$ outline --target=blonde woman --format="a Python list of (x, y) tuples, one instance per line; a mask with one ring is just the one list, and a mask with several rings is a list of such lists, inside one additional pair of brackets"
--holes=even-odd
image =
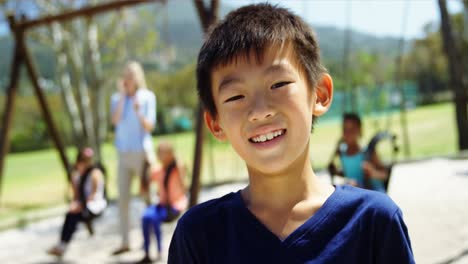
[(129, 208), (131, 180), (134, 175), (141, 176), (144, 170), (144, 164), (148, 161), (153, 162), (155, 158), (154, 156), (151, 133), (155, 126), (156, 118), (156, 98), (154, 93), (147, 88), (143, 68), (138, 62), (132, 61), (126, 64), (122, 74), (122, 78), (118, 83), (119, 92), (113, 95), (111, 99), (111, 109), (112, 123), (115, 128), (115, 143), (118, 153), (118, 187), (119, 195), (118, 200), (119, 210), (120, 230), (122, 238), (122, 246), (113, 252), (114, 255), (120, 254), (130, 250), (129, 243)]

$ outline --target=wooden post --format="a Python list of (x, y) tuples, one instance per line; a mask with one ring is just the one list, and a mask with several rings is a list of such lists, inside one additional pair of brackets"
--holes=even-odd
[[(200, 101), (199, 103), (197, 112), (196, 127), (196, 140), (194, 154), (194, 160), (192, 174), (192, 180), (190, 188), (190, 197), (189, 206), (192, 207), (197, 204), (198, 200), (198, 196), (200, 187), (200, 177), (202, 158), (203, 134), (204, 129), (203, 115), (203, 111), (202, 106)], [(204, 34), (206, 34), (209, 27), (217, 21), (219, 5), (219, 0), (211, 0), (211, 5), (209, 9), (204, 6), (203, 0), (193, 0), (198, 13)]]
[(192, 180), (190, 188), (190, 197), (189, 206), (192, 207), (198, 203), (198, 196), (200, 188), (200, 178), (202, 158), (202, 152), (204, 128), (203, 119), (203, 111), (200, 102), (197, 110), (196, 129), (196, 140), (195, 144), (194, 157), (192, 175)]
[(36, 27), (40, 25), (49, 24), (53, 22), (61, 22), (69, 20), (75, 18), (85, 16), (91, 16), (96, 14), (105, 12), (113, 10), (127, 6), (145, 3), (152, 2), (160, 2), (164, 3), (168, 0), (121, 0), (117, 1), (113, 1), (97, 5), (84, 7), (80, 9), (76, 10), (68, 11), (57, 15), (49, 16), (44, 17), (33, 20), (23, 22), (17, 25), (24, 29)]
[(24, 32), (28, 29), (54, 22), (63, 22), (75, 18), (85, 16), (90, 16), (124, 7), (143, 3), (154, 2), (159, 2), (166, 3), (168, 0), (120, 0), (86, 7), (76, 10), (68, 11), (57, 15), (49, 16), (27, 21), (25, 20), (16, 22), (13, 15), (9, 16), (10, 27), (15, 36), (15, 51), (12, 64), (12, 69), (6, 104), (4, 114), (2, 118), (2, 124), (0, 138), (0, 197), (1, 199), (1, 192), (4, 161), (8, 151), (9, 145), (8, 139), (13, 113), (20, 67), (23, 60), (26, 64), (27, 70), (30, 77), (43, 114), (46, 121), (48, 130), (59, 153), (63, 165), (67, 173), (67, 181), (70, 181), (70, 165), (64, 151), (64, 147), (61, 141), (47, 105), (45, 97), (41, 90), (37, 80), (38, 76), (30, 56), (28, 53), (24, 40)]
[(45, 97), (38, 82), (38, 75), (30, 55), (28, 52), (25, 42), (21, 39), (17, 44), (20, 48), (24, 57), (24, 61), (27, 69), (28, 74), (30, 78), (43, 115), (46, 122), (48, 131), (53, 140), (54, 144), (57, 149), (59, 153), (62, 164), (66, 172), (67, 181), (70, 182), (71, 180), (71, 167), (69, 162), (66, 156), (64, 146), (62, 142), (58, 132), (56, 128), (52, 117)]
[(16, 23), (13, 15), (8, 17), (8, 18), (12, 32), (13, 32), (16, 40), (16, 44), (13, 58), (12, 59), (12, 64), (10, 79), (10, 83), (7, 90), (7, 96), (6, 101), (5, 108), (2, 119), (2, 126), (0, 132), (0, 198), (1, 200), (3, 177), (3, 169), (5, 161), (6, 156), (9, 150), (9, 135), (11, 128), (11, 124), (13, 117), (18, 82), (21, 62), (22, 62), (22, 57), (21, 50), (18, 45), (19, 41), (23, 38), (23, 33), (16, 29)]

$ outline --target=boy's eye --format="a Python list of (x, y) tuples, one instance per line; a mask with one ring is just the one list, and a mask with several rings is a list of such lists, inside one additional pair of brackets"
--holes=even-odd
[(242, 95), (237, 95), (232, 97), (231, 97), (224, 101), (224, 103), (225, 103), (237, 100), (244, 98), (244, 96)]
[(276, 89), (282, 87), (291, 83), (293, 82), (285, 81), (284, 82), (280, 82), (276, 83), (270, 87), (272, 88), (270, 89)]

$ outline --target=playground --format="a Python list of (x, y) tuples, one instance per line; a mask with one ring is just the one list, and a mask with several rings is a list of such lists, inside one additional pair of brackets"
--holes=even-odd
[[(468, 183), (468, 171), (465, 160), (441, 158), (436, 158), (400, 164), (395, 166), (390, 186), (389, 194), (401, 207), (408, 227), (415, 256), (419, 263), (468, 263), (468, 228), (465, 224), (468, 220), (468, 209), (466, 205), (468, 194), (464, 190)], [(118, 257), (111, 257), (110, 253), (118, 244), (116, 208), (113, 204), (101, 219), (96, 220), (96, 228), (97, 232), (92, 238), (84, 228), (79, 230), (76, 241), (61, 263), (132, 263), (140, 258), (142, 253), (138, 247), (142, 242), (140, 233), (138, 213), (143, 210), (144, 204), (140, 199), (135, 198), (132, 202), (132, 226), (131, 237), (134, 242), (134, 248), (131, 252)], [(24, 227), (5, 231), (0, 233), (0, 240), (9, 242), (0, 244), (0, 262), (5, 263), (18, 263), (18, 258), (23, 263), (54, 263), (55, 259), (44, 254), (48, 246), (56, 241), (58, 231), (62, 222), (62, 216), (54, 216), (28, 225)], [(243, 188), (246, 183), (242, 182), (201, 189), (200, 201), (205, 201)], [(175, 223), (163, 225), (164, 244), (167, 248), (175, 227)], [(320, 180), (329, 181), (328, 173), (320, 172)], [(64, 210), (64, 207), (54, 208), (55, 212)]]
[[(142, 214), (149, 202), (160, 203), (161, 184), (158, 190), (143, 181), (152, 177), (144, 174), (131, 180), (128, 213), (130, 220), (130, 250), (117, 255), (111, 253), (120, 246), (119, 172), (122, 153), (115, 144), (118, 134), (114, 120), (114, 104), (110, 96), (125, 88), (122, 66), (136, 58), (146, 73), (147, 89), (156, 95), (154, 119), (156, 124), (147, 134), (159, 160), (154, 164), (163, 165), (157, 146), (161, 143), (170, 144), (177, 162), (184, 171), (181, 179), (189, 207), (240, 190), (248, 184), (248, 173), (244, 162), (235, 152), (229, 143), (217, 140), (205, 127), (200, 102), (196, 93), (196, 56), (209, 27), (239, 5), (231, 6), (220, 0), (204, 1), (194, 0), (188, 5), (179, 5), (171, 0), (126, 0), (97, 2), (87, 1), (75, 6), (46, 4), (39, 1), (31, 5), (22, 5), (9, 0), (0, 3), (3, 25), (9, 29), (6, 37), (0, 36), (0, 47), (9, 53), (8, 66), (0, 65), (0, 216), (0, 263), (134, 263), (143, 257)], [(463, 67), (468, 59), (467, 2), (462, 2), (455, 8), (443, 0), (435, 4), (440, 19), (424, 29), (424, 37), (406, 37), (414, 7), (407, 3), (401, 5), (401, 33), (392, 37), (377, 37), (361, 33), (352, 26), (352, 4), (342, 5), (346, 18), (343, 30), (317, 29), (324, 63), (334, 79), (334, 97), (331, 109), (314, 124), (310, 144), (310, 161), (320, 181), (335, 184), (355, 184), (348, 175), (329, 169), (335, 161), (344, 172), (345, 165), (339, 149), (343, 146), (345, 132), (343, 114), (352, 112), (361, 115), (359, 144), (363, 146), (362, 154), (371, 147), (386, 173), (385, 192), (401, 209), (408, 231), (416, 263), (468, 263), (468, 191), (468, 150), (467, 85)], [(83, 195), (84, 181), (77, 184), (73, 179), (84, 148), (90, 148), (95, 161), (104, 168), (102, 190), (108, 206), (87, 225), (80, 224), (63, 258), (51, 256), (46, 253), (57, 240), (70, 202)], [(166, 263), (168, 250), (178, 220), (172, 220), (161, 224), (163, 251), (156, 263)], [(164, 188), (168, 188), (170, 170), (165, 170)], [(197, 22), (197, 31), (188, 33), (186, 28)], [(150, 255), (158, 255), (155, 246), (150, 246)], [(151, 199), (146, 198), (142, 188), (148, 188)], [(304, 8), (312, 4), (298, 1)], [(135, 45), (135, 39), (141, 39), (142, 45)], [(389, 136), (376, 139), (382, 132)], [(331, 43), (343, 43), (339, 48)]]

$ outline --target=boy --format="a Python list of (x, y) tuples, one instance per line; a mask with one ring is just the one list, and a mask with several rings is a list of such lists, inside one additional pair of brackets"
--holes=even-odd
[(363, 148), (359, 145), (359, 140), (362, 135), (362, 127), (360, 117), (355, 113), (345, 113), (343, 116), (343, 136), (333, 157), (339, 156), (341, 161), (342, 167), (341, 171), (337, 170), (333, 158), (329, 165), (329, 171), (334, 175), (344, 176), (350, 185), (382, 192), (386, 192), (385, 188), (384, 181), (388, 179), (388, 172), (380, 160), (375, 150)]
[(311, 30), (305, 22), (285, 9), (266, 4), (245, 6), (232, 12), (212, 30), (201, 49), (197, 64), (198, 91), (205, 108), (205, 121), (212, 134), (219, 140), (228, 140), (246, 163), (249, 176), (249, 184), (245, 189), (199, 205), (191, 209), (180, 219), (172, 240), (169, 252), (169, 263), (414, 263), (410, 243), (400, 209), (385, 195), (348, 186), (334, 187), (318, 180), (311, 166), (308, 150), (313, 118), (324, 114), (330, 106), (333, 92), (332, 80), (320, 63), (318, 46)]

